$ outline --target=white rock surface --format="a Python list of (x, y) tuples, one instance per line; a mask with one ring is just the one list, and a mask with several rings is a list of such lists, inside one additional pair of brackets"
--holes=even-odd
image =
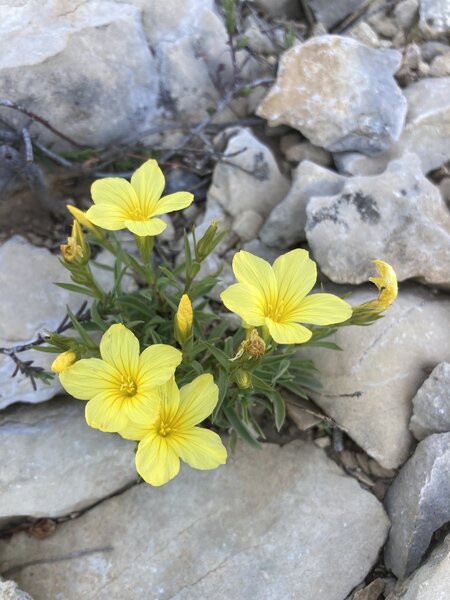
[(394, 267), (399, 281), (416, 278), (427, 284), (450, 288), (450, 213), (437, 188), (421, 172), (419, 159), (415, 155), (407, 154), (400, 160), (391, 162), (385, 173), (375, 176), (360, 176), (347, 179), (338, 195), (312, 198), (307, 205), (306, 235), (315, 259), (324, 273), (334, 282), (359, 284), (367, 280), (372, 270), (371, 259), (382, 259)]
[(15, 517), (60, 517), (88, 507), (137, 480), (134, 459), (135, 444), (115, 434), (106, 434), (91, 428), (86, 424), (84, 416), (85, 402), (64, 397), (52, 400), (39, 406), (19, 405), (10, 408), (0, 414), (0, 443), (2, 448), (3, 464), (1, 479), (1, 490), (0, 518), (2, 522)]
[[(313, 395), (315, 402), (330, 416), (337, 421), (366, 452), (386, 468), (396, 468), (405, 461), (408, 456), (413, 438), (409, 431), (409, 422), (412, 408), (411, 400), (426, 377), (429, 367), (450, 359), (450, 301), (446, 295), (435, 295), (417, 286), (407, 286), (402, 289), (398, 298), (386, 312), (384, 317), (369, 327), (352, 327), (339, 329), (333, 339), (344, 351), (340, 353), (323, 349), (307, 348), (301, 351), (314, 361), (320, 372), (319, 378), (324, 387)], [(375, 286), (354, 292), (349, 298), (350, 304), (357, 305), (376, 296)]]
[(305, 240), (306, 208), (311, 198), (340, 193), (347, 179), (333, 171), (324, 168), (309, 161), (303, 161), (293, 172), (292, 184), (288, 194), (271, 212), (260, 232), (260, 240), (268, 246), (286, 249), (297, 243)]
[(33, 600), (31, 596), (18, 588), (17, 584), (13, 581), (0, 579), (0, 596), (1, 600)]
[[(19, 2), (9, 0), (2, 3), (2, 19), (0, 23), (0, 96), (14, 100), (47, 119), (57, 128), (81, 143), (96, 147), (115, 142), (119, 139), (140, 136), (166, 118), (194, 122), (205, 117), (209, 107), (217, 102), (220, 95), (210, 77), (220, 69), (222, 81), (228, 81), (231, 71), (225, 27), (212, 0), (175, 0), (85, 1), (77, 4), (58, 0)], [(61, 144), (61, 140), (40, 126), (33, 124), (32, 131), (39, 131), (41, 141)], [(11, 111), (11, 115), (17, 122), (23, 118)], [(225, 111), (221, 118), (230, 118), (233, 113)]]
[(151, 595), (152, 599), (232, 598), (236, 600), (259, 598), (270, 600), (341, 600), (363, 579), (374, 563), (387, 533), (388, 521), (381, 506), (374, 496), (360, 488), (356, 481), (347, 476), (313, 444), (294, 442), (281, 448), (266, 444), (261, 451), (240, 445), (226, 466), (214, 471), (200, 472), (186, 468), (174, 481), (160, 488), (139, 485), (89, 511), (78, 519), (60, 525), (52, 537), (38, 541), (21, 534), (1, 543), (1, 571), (16, 579), (20, 586), (37, 598), (57, 598), (61, 600), (77, 600), (84, 598), (134, 600)]
[(450, 31), (450, 5), (447, 0), (420, 0), (420, 20), (419, 25), (423, 32), (433, 37)]
[[(259, 219), (251, 223), (249, 229), (244, 230), (245, 223), (241, 223), (243, 212), (251, 211), (260, 215), (263, 219), (268, 216), (273, 207), (281, 201), (289, 190), (290, 183), (286, 176), (282, 174), (275, 158), (270, 148), (257, 139), (249, 129), (243, 128), (236, 128), (225, 132), (225, 136), (228, 140), (225, 148), (226, 163), (220, 162), (215, 166), (212, 182), (208, 192), (207, 201), (207, 211), (217, 205), (233, 219), (232, 229), (239, 233), (245, 242), (256, 236), (264, 220)], [(212, 219), (205, 217), (204, 223), (209, 225)]]
[(448, 500), (450, 493), (450, 433), (433, 434), (419, 443), (413, 455), (403, 467), (389, 489), (385, 499), (385, 505), (392, 523), (384, 554), (386, 566), (399, 578), (407, 576), (418, 566), (430, 543), (433, 533), (450, 520), (450, 505)]
[(335, 154), (335, 162), (342, 173), (365, 175), (378, 174), (382, 172), (390, 161), (408, 152), (413, 152), (419, 156), (423, 172), (427, 173), (438, 168), (450, 159), (450, 77), (424, 78), (402, 90), (408, 102), (408, 108), (406, 124), (399, 140), (393, 144), (389, 150), (376, 157), (368, 157), (358, 153)]
[(387, 596), (386, 600), (447, 600), (450, 596), (450, 534), (445, 539), (432, 553), (423, 565), (405, 581), (399, 583), (393, 592)]
[(285, 124), (297, 129), (314, 144), (334, 152), (355, 151), (372, 154), (385, 150), (401, 135), (406, 111), (406, 100), (392, 76), (401, 64), (401, 54), (394, 50), (377, 50), (366, 46), (350, 38), (330, 35), (323, 35), (309, 40), (286, 51), (281, 58), (276, 82), (257, 110), (258, 115), (268, 120), (270, 125)]
[(450, 363), (443, 362), (436, 366), (430, 375), (413, 398), (413, 413), (410, 423), (410, 429), (415, 437), (420, 440), (433, 433), (450, 432)]

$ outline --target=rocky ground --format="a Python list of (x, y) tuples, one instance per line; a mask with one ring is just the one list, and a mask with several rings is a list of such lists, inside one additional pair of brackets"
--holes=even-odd
[[(0, 437), (4, 460), (0, 482), (0, 597), (10, 600), (159, 599), (443, 600), (450, 597), (450, 178), (450, 5), (448, 0), (258, 0), (237, 3), (235, 29), (228, 32), (222, 4), (207, 0), (45, 2), (6, 0), (0, 25)], [(270, 260), (294, 246), (309, 248), (328, 291), (351, 292), (350, 301), (356, 305), (375, 293), (365, 282), (373, 275), (371, 260), (378, 257), (394, 265), (400, 282), (399, 298), (383, 318), (370, 327), (341, 329), (334, 340), (344, 350), (307, 349), (320, 370), (323, 387), (308, 400), (287, 396), (289, 419), (280, 434), (266, 426), (268, 442), (259, 451), (240, 444), (228, 464), (214, 472), (185, 471), (164, 488), (152, 488), (136, 480), (133, 443), (86, 427), (81, 403), (63, 396), (57, 381), (32, 389), (2, 349), (29, 343), (41, 332), (58, 327), (68, 306), (78, 311), (80, 298), (51, 284), (65, 277), (55, 255), (69, 224), (61, 211), (68, 199), (87, 207), (91, 180), (108, 173), (128, 174), (152, 152), (163, 164), (169, 190), (186, 189), (195, 193), (196, 203), (172, 221), (159, 242), (176, 261), (181, 229), (195, 223), (200, 234), (214, 217), (229, 233), (203, 268), (205, 274), (223, 266), (221, 289), (231, 283), (230, 257), (241, 247)], [(104, 286), (108, 286), (108, 272), (98, 269)], [(42, 353), (41, 366), (48, 367), (52, 357)], [(28, 350), (20, 355), (24, 361), (37, 357)]]

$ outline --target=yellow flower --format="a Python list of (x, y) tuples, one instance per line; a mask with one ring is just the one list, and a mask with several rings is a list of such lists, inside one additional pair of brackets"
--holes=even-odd
[(189, 296), (186, 294), (182, 294), (175, 317), (175, 330), (180, 343), (186, 342), (189, 338), (192, 332), (193, 316), (193, 311), (191, 302)]
[(245, 251), (238, 252), (233, 259), (233, 270), (238, 282), (227, 288), (221, 295), (221, 299), (227, 308), (241, 317), (247, 324), (255, 326), (266, 326), (275, 342), (282, 344), (297, 344), (306, 342), (311, 338), (312, 332), (299, 323), (326, 325), (343, 322), (352, 316), (352, 308), (348, 303), (334, 295), (325, 293), (314, 294), (306, 297), (316, 282), (317, 275), (315, 262), (310, 259), (307, 250), (295, 249), (277, 258), (272, 267), (268, 262)]
[(91, 188), (91, 192), (94, 205), (90, 207), (86, 213), (86, 217), (94, 224), (105, 229), (113, 231), (126, 228), (138, 236), (154, 236), (163, 232), (168, 225), (162, 220), (156, 217), (176, 210), (180, 210), (190, 205), (194, 198), (192, 194), (185, 192), (179, 192), (160, 198), (166, 183), (162, 172), (155, 160), (149, 160), (133, 173), (130, 184), (126, 179), (110, 177), (95, 181)]
[(155, 423), (150, 411), (146, 419), (144, 416), (119, 432), (125, 439), (140, 440), (136, 455), (136, 467), (138, 472), (145, 481), (154, 486), (160, 486), (172, 479), (179, 473), (181, 459), (193, 468), (204, 470), (214, 469), (226, 462), (227, 453), (219, 436), (215, 432), (196, 426), (210, 415), (218, 401), (218, 388), (209, 374), (203, 374), (179, 390), (174, 379), (157, 389), (160, 400), (160, 414)]
[(65, 351), (57, 356), (53, 362), (51, 366), (51, 371), (58, 373), (62, 372), (65, 369), (72, 365), (76, 362), (77, 356), (75, 352), (71, 351)]
[(82, 359), (60, 373), (60, 381), (67, 392), (76, 398), (88, 401), (85, 412), (86, 420), (91, 427), (105, 431), (116, 432), (125, 427), (130, 419), (135, 420), (145, 415), (145, 419), (156, 419), (158, 415), (159, 402), (154, 389), (167, 382), (173, 375), (182, 358), (181, 352), (167, 345), (159, 344), (147, 347), (140, 355), (139, 341), (131, 331), (121, 324), (114, 324), (104, 334), (100, 343), (101, 359), (96, 358)]
[(398, 293), (397, 278), (394, 270), (390, 264), (380, 260), (373, 260), (373, 262), (377, 268), (380, 276), (369, 278), (369, 280), (376, 285), (379, 291), (379, 294), (377, 299), (366, 304), (365, 307), (372, 309), (377, 312), (382, 312), (392, 304), (396, 298)]

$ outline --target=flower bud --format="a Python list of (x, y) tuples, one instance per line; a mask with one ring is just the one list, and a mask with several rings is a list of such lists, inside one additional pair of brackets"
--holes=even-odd
[(251, 373), (248, 372), (243, 369), (238, 369), (235, 374), (235, 379), (237, 384), (240, 389), (247, 389), (252, 387), (252, 378)]
[(215, 239), (216, 234), (218, 227), (218, 221), (213, 221), (206, 231), (202, 238), (197, 242), (195, 250), (197, 260), (202, 261), (209, 255), (216, 246)]
[(54, 372), (59, 373), (69, 367), (76, 362), (77, 356), (75, 352), (71, 351), (66, 351), (57, 356), (57, 357), (53, 362), (50, 369)]
[(193, 311), (191, 302), (187, 294), (182, 294), (175, 317), (175, 333), (178, 340), (183, 346), (190, 338), (192, 333), (193, 315)]
[(87, 229), (92, 232), (96, 232), (97, 228), (86, 216), (85, 212), (72, 205), (67, 204), (66, 207), (74, 218), (79, 224), (83, 226)]

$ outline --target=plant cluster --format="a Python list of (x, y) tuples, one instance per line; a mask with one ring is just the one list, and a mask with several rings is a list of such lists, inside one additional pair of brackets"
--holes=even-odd
[[(265, 437), (255, 412), (262, 409), (272, 414), (278, 431), (285, 421), (284, 389), (304, 398), (319, 386), (312, 361), (296, 356), (297, 345), (340, 349), (327, 338), (341, 326), (371, 324), (396, 297), (398, 287), (393, 269), (383, 261), (374, 261), (381, 275), (372, 279), (380, 291), (377, 299), (357, 307), (334, 295), (324, 292), (309, 294), (317, 280), (316, 266), (304, 249), (295, 249), (279, 257), (273, 264), (242, 250), (234, 255), (232, 267), (237, 281), (220, 295), (225, 308), (239, 316), (243, 323), (237, 330), (208, 296), (221, 275), (201, 277), (201, 265), (224, 238), (213, 222), (202, 237), (184, 232), (184, 261), (172, 265), (162, 259), (154, 240), (167, 227), (161, 215), (190, 206), (194, 196), (184, 191), (162, 197), (165, 179), (155, 159), (146, 161), (128, 180), (112, 177), (96, 180), (91, 188), (93, 203), (86, 213), (73, 206), (68, 207), (74, 218), (71, 235), (61, 247), (62, 263), (70, 273), (72, 283), (57, 284), (90, 299), (89, 309), (76, 314), (66, 308), (73, 329), (70, 336), (60, 332), (49, 332), (40, 350), (59, 353), (52, 366), (68, 394), (86, 402), (85, 417), (89, 426), (107, 432), (114, 432), (137, 442), (136, 469), (143, 479), (153, 485), (162, 485), (177, 475), (181, 460), (196, 469), (213, 469), (226, 462), (227, 451), (217, 431), (228, 431), (231, 447), (238, 435), (254, 446)], [(112, 268), (113, 286), (104, 290), (91, 271), (92, 254), (100, 247), (114, 256)], [(132, 250), (115, 232), (126, 229), (133, 234), (136, 245)], [(137, 284), (130, 291), (130, 274)]]

